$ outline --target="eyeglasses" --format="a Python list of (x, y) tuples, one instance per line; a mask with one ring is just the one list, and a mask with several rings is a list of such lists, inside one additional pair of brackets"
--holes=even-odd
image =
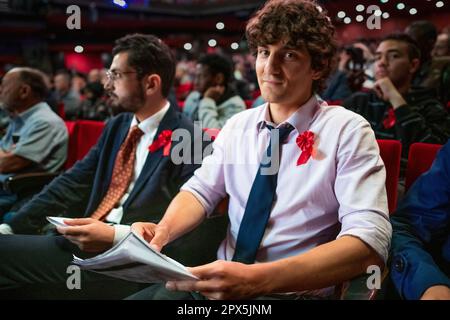
[(113, 82), (122, 77), (122, 75), (127, 74), (139, 73), (136, 71), (130, 71), (124, 72), (116, 70), (107, 70), (106, 73), (107, 79)]

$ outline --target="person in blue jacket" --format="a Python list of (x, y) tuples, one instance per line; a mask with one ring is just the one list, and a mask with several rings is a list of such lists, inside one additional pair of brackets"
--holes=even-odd
[(415, 182), (391, 219), (393, 227), (391, 277), (396, 288), (401, 297), (405, 299), (450, 299), (450, 167), (450, 140), (442, 147), (429, 171), (425, 173)]

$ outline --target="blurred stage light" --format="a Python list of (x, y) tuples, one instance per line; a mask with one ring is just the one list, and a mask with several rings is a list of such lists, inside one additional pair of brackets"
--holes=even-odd
[(113, 4), (114, 4), (123, 8), (126, 8), (128, 6), (126, 2), (127, 1), (121, 0), (113, 0)]
[(77, 53), (82, 53), (84, 50), (83, 46), (79, 45), (77, 45), (76, 47), (75, 45), (74, 51)]

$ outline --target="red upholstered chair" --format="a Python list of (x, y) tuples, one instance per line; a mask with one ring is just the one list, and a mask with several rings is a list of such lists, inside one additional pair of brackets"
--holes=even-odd
[(419, 143), (413, 143), (410, 147), (409, 151), (407, 168), (406, 173), (405, 187), (405, 191), (409, 189), (416, 179), (430, 168), (435, 158), (437, 153), (442, 146), (437, 144)]
[(89, 151), (96, 143), (100, 136), (105, 126), (105, 122), (96, 121), (82, 120), (77, 121), (76, 136), (77, 145), (76, 146), (76, 160), (81, 160)]
[(189, 94), (194, 88), (194, 87), (193, 83), (188, 82), (190, 83), (185, 83), (180, 85), (176, 88), (175, 93), (177, 100), (179, 100), (184, 101)]
[(397, 204), (397, 189), (399, 177), (400, 169), (400, 163), (402, 146), (400, 142), (396, 140), (377, 140), (380, 150), (380, 155), (385, 165), (386, 169), (386, 186), (388, 201), (389, 212), (391, 213), (395, 211)]
[(342, 106), (342, 104), (343, 100), (326, 100), (327, 104), (331, 106)]
[(90, 149), (97, 141), (100, 136), (105, 125), (103, 122), (98, 121), (82, 120), (77, 121), (66, 121), (66, 126), (68, 130), (69, 136), (69, 145), (68, 156), (65, 165), (66, 170), (70, 168), (74, 165), (76, 161), (80, 160), (87, 154)]
[(66, 162), (64, 166), (64, 169), (69, 169), (77, 160), (76, 148), (77, 142), (76, 138), (77, 122), (75, 121), (65, 121), (65, 124), (68, 131), (69, 138), (68, 149), (68, 153)]
[(203, 131), (209, 134), (213, 141), (215, 140), (218, 135), (220, 131), (220, 129), (212, 128), (203, 128)]

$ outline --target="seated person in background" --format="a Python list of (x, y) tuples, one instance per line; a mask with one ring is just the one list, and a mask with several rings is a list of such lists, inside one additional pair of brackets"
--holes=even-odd
[(59, 71), (54, 77), (54, 81), (55, 97), (58, 102), (64, 104), (64, 111), (66, 120), (75, 120), (78, 113), (78, 110), (81, 100), (78, 92), (77, 92), (71, 88), (71, 78), (70, 74), (66, 71)]
[(446, 45), (444, 44), (446, 37), (438, 36), (436, 28), (432, 22), (425, 20), (420, 21), (415, 21), (406, 28), (405, 32), (414, 39), (417, 43), (421, 52), (421, 67), (416, 73), (412, 81), (412, 85), (428, 88), (435, 91), (436, 97), (446, 106), (450, 99), (450, 58), (444, 55), (449, 53), (445, 51), (445, 46), (448, 45), (448, 35)]
[(420, 51), (420, 64), (412, 80), (412, 85), (417, 86), (426, 87), (425, 83), (430, 75), (431, 73), (432, 55), (432, 51), (435, 45), (437, 38), (437, 30), (435, 26), (431, 21), (423, 20), (413, 22), (405, 28), (404, 32), (412, 38), (415, 42)]
[(442, 33), (437, 36), (437, 40), (433, 49), (432, 54), (433, 57), (446, 57), (444, 56), (450, 57), (450, 34), (445, 32)]
[(129, 298), (172, 299), (206, 298), (215, 299), (241, 299), (259, 297), (286, 299), (331, 298), (334, 294), (334, 286), (366, 272), (368, 266), (377, 265), (382, 268), (387, 258), (391, 234), (385, 185), (385, 170), (372, 129), (362, 117), (341, 107), (331, 107), (317, 100), (315, 93), (323, 88), (335, 52), (334, 29), (325, 12), (318, 9), (315, 2), (308, 0), (273, 0), (267, 2), (248, 23), (246, 33), (249, 46), (256, 55), (256, 72), (263, 97), (269, 103), (239, 113), (230, 119), (214, 142), (214, 150), (174, 199), (159, 224), (136, 223), (131, 226), (153, 245), (159, 249), (195, 227), (208, 216), (223, 197), (229, 195), (229, 227), (227, 235), (218, 251), (218, 260), (212, 263), (189, 269), (200, 281), (167, 282), (167, 289), (180, 292), (167, 292), (163, 286), (154, 286)]
[(430, 170), (422, 175), (412, 186), (394, 214), (392, 215), (391, 220), (393, 227), (392, 250), (391, 254), (392, 262), (390, 275), (400, 296), (405, 299), (450, 300), (450, 234), (449, 230), (450, 220), (450, 140), (439, 152)]
[(411, 87), (412, 78), (420, 63), (420, 53), (414, 41), (408, 36), (404, 34), (392, 34), (382, 40), (377, 49), (375, 56), (375, 72), (376, 82), (372, 91), (355, 93), (343, 103), (346, 108), (360, 114), (369, 121), (378, 139), (392, 139), (401, 140), (403, 147), (403, 164), (406, 160), (410, 144), (414, 142), (443, 143), (450, 137), (450, 118), (448, 113), (435, 97), (433, 91), (427, 89)]
[(82, 90), (83, 95), (84, 94), (85, 98), (81, 104), (78, 111), (77, 119), (91, 120), (98, 121), (104, 121), (108, 119), (113, 117), (113, 112), (112, 108), (109, 108), (106, 102), (106, 97), (104, 96), (104, 92), (103, 85), (99, 82), (89, 82)]
[(194, 84), (195, 91), (191, 92), (186, 99), (183, 110), (184, 114), (194, 121), (200, 121), (203, 128), (222, 128), (226, 121), (235, 114), (241, 111), (245, 110), (246, 106), (244, 101), (238, 94), (231, 83), (233, 73), (231, 62), (226, 58), (217, 54), (207, 54), (198, 60)]
[[(52, 111), (44, 100), (47, 95), (48, 89), (45, 83), (43, 74), (39, 70), (28, 68), (14, 68), (5, 75), (0, 86), (0, 101), (4, 106), (5, 110), (10, 114), (11, 120), (6, 132), (0, 143), (0, 173), (5, 177), (14, 174), (28, 172), (56, 172), (61, 169), (67, 158), (68, 136), (66, 127), (62, 119)], [(9, 211), (12, 206), (17, 200), (17, 195), (1, 190), (0, 195), (0, 223), (2, 220), (2, 216)]]
[[(66, 285), (68, 267), (71, 263), (73, 254), (83, 257), (107, 250), (123, 238), (130, 230), (130, 224), (136, 221), (159, 221), (173, 196), (179, 191), (179, 187), (191, 177), (198, 166), (189, 153), (190, 163), (176, 163), (171, 155), (165, 155), (164, 149), (168, 145), (162, 133), (180, 128), (190, 133), (191, 141), (182, 140), (171, 144), (172, 148), (183, 146), (195, 153), (203, 151), (193, 144), (202, 144), (201, 128), (196, 128), (199, 134), (195, 135), (193, 123), (169, 106), (167, 98), (174, 76), (175, 66), (170, 49), (159, 39), (150, 35), (134, 34), (117, 40), (113, 52), (113, 58), (105, 88), (115, 104), (119, 105), (128, 110), (108, 122), (98, 142), (83, 160), (79, 161), (69, 170), (54, 180), (40, 193), (18, 211), (8, 226), (10, 235), (0, 235), (0, 297), (17, 298), (85, 298), (122, 298), (139, 289), (139, 284), (122, 281), (88, 272), (81, 272), (82, 290), (69, 290)], [(19, 235), (36, 233), (45, 224), (46, 216), (61, 216), (75, 218), (66, 222), (71, 226), (63, 228), (63, 236)], [(191, 256), (198, 252), (205, 256), (204, 243), (198, 239), (194, 241), (185, 241), (175, 248), (174, 252)], [(149, 151), (151, 144), (155, 149)]]
[[(339, 60), (337, 68), (331, 75), (327, 81), (327, 85), (325, 91), (320, 95), (325, 101), (343, 100), (351, 95), (354, 91), (349, 84), (350, 63), (352, 60), (352, 52), (357, 52), (355, 48), (351, 47), (347, 47), (342, 49), (339, 55)], [(362, 58), (362, 51), (359, 49), (361, 58)], [(356, 65), (353, 62), (352, 67)], [(362, 64), (356, 64), (359, 66)], [(360, 87), (356, 91), (362, 88)], [(362, 80), (361, 83), (362, 86)]]
[[(11, 120), (9, 113), (6, 111), (4, 106), (2, 102), (0, 100), (0, 139), (2, 139), (5, 134)], [(0, 82), (1, 84), (1, 80), (0, 78)]]

